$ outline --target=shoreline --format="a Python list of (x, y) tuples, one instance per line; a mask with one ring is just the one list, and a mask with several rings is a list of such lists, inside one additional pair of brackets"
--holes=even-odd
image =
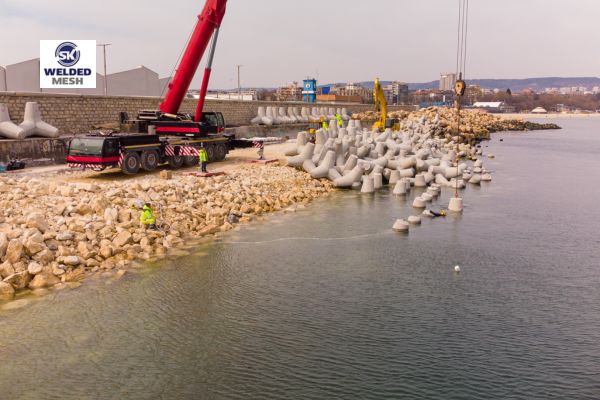
[[(255, 148), (233, 150), (226, 160), (209, 164), (209, 171), (223, 171), (227, 175), (205, 178), (190, 176), (198, 167), (185, 168), (173, 171), (164, 166), (153, 172), (129, 176), (116, 169), (99, 172), (70, 171), (64, 166), (42, 167), (0, 175), (0, 243), (0, 309), (7, 309), (4, 303), (31, 294), (45, 294), (50, 289), (76, 288), (88, 277), (119, 278), (144, 261), (158, 261), (170, 256), (186, 255), (186, 250), (201, 241), (212, 240), (213, 236), (250, 222), (258, 216), (279, 212), (294, 212), (317, 198), (329, 195), (334, 189), (334, 182), (288, 166), (286, 152), (297, 145), (282, 143), (266, 146), (266, 156), (278, 160), (277, 164), (259, 165), (246, 163), (257, 158)], [(163, 231), (146, 230), (140, 226), (138, 209), (131, 206), (151, 202), (159, 223), (166, 222), (169, 226)], [(493, 128), (497, 122), (494, 118), (473, 114), (469, 116), (472, 126), (463, 135), (467, 138)], [(449, 129), (447, 123), (440, 128)]]
[[(95, 276), (118, 279), (141, 264), (159, 261), (167, 257), (188, 255), (186, 249), (259, 218), (277, 212), (293, 212), (304, 207), (314, 199), (328, 195), (333, 190), (330, 182), (314, 179), (303, 172), (283, 166), (247, 164), (247, 160), (257, 158), (255, 148), (235, 150), (227, 160), (209, 165), (209, 170), (225, 171), (226, 175), (208, 178), (189, 176), (198, 167), (173, 171), (172, 178), (164, 180), (158, 172), (133, 176), (123, 175), (118, 169), (98, 173), (69, 171), (62, 167), (43, 167), (0, 176), (0, 192), (4, 197), (0, 204), (0, 310), (20, 308), (19, 301), (30, 295), (42, 296), (53, 290), (79, 287), (82, 281)], [(140, 201), (152, 203), (158, 223), (165, 222), (171, 227), (163, 231), (146, 230), (140, 226), (139, 211), (131, 209), (131, 204)], [(286, 143), (266, 147), (267, 156), (282, 158)]]

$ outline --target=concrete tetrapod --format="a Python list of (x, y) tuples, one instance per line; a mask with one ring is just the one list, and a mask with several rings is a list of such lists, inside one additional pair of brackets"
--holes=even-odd
[(425, 200), (420, 197), (416, 197), (413, 202), (412, 207), (415, 208), (426, 208), (426, 204)]
[(393, 190), (393, 194), (396, 195), (405, 195), (407, 194), (406, 183), (400, 180), (398, 181), (397, 181)]
[(353, 168), (351, 172), (339, 178), (334, 181), (334, 186), (339, 187), (351, 187), (355, 182), (359, 182), (364, 171), (364, 167), (362, 164), (358, 164)]
[(59, 136), (59, 129), (43, 121), (42, 122), (42, 117), (38, 102), (27, 102), (25, 107), (24, 118), (24, 122), (19, 125), (26, 132), (26, 136), (36, 135), (48, 138), (55, 138)]
[(329, 170), (335, 166), (335, 159), (336, 155), (333, 150), (329, 150), (326, 154), (322, 162), (315, 168), (310, 172), (311, 176), (318, 179), (327, 177), (329, 173)]
[(4, 104), (0, 104), (0, 135), (10, 139), (15, 139), (19, 140), (23, 139), (27, 136), (25, 130), (12, 122), (9, 116), (8, 107)]
[(421, 218), (417, 216), (411, 215), (413, 216), (409, 216), (408, 219), (407, 219), (410, 224), (416, 225), (420, 225), (421, 223)]
[(365, 194), (369, 194), (374, 193), (375, 190), (374, 185), (374, 181), (372, 177), (365, 174), (362, 178), (362, 182), (361, 193)]
[(406, 221), (402, 219), (397, 219), (392, 228), (395, 232), (399, 232), (406, 233), (409, 231), (409, 223)]
[(301, 167), (305, 160), (311, 159), (315, 145), (312, 143), (307, 143), (302, 149), (300, 154), (296, 156), (288, 158), (288, 165), (297, 168)]
[(454, 212), (461, 212), (463, 211), (462, 198), (456, 197), (452, 197), (449, 202), (448, 210)]

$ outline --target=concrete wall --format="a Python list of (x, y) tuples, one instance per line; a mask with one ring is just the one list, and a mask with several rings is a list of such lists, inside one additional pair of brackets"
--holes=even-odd
[[(40, 93), (14, 93), (6, 92), (0, 94), (0, 103), (7, 103), (12, 120), (19, 123), (23, 120), (23, 115), (26, 101), (34, 101), (39, 103), (44, 120), (60, 129), (61, 134), (78, 134), (85, 133), (92, 129), (95, 125), (118, 122), (118, 115), (120, 111), (126, 111), (132, 116), (136, 116), (139, 110), (148, 109), (158, 109), (161, 99), (157, 97), (93, 96), (83, 95), (54, 94)], [(240, 101), (206, 100), (205, 111), (219, 111), (223, 113), (228, 126), (248, 125), (256, 115), (259, 106), (306, 106), (308, 103), (294, 102), (285, 103), (254, 101)], [(374, 106), (367, 104), (353, 104), (345, 105), (318, 104), (314, 106), (335, 107), (345, 107), (351, 112), (356, 112), (372, 110)], [(180, 112), (194, 113), (197, 102), (195, 99), (185, 99)], [(396, 106), (389, 109), (396, 110)]]

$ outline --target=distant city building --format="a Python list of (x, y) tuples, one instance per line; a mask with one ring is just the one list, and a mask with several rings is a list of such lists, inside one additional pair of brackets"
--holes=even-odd
[(337, 93), (336, 94), (340, 96), (352, 96), (350, 97), (356, 96), (360, 97), (363, 103), (372, 103), (374, 98), (373, 97), (373, 89), (368, 89), (360, 85), (353, 83), (349, 83), (344, 86), (336, 88)]
[(454, 90), (454, 86), (456, 82), (456, 74), (454, 73), (448, 73), (444, 74), (441, 74), (440, 77), (439, 86), (439, 90), (444, 91), (452, 91)]
[(298, 86), (298, 82), (293, 82), (286, 86), (279, 87), (276, 92), (277, 100), (280, 101), (300, 101), (302, 98), (302, 87)]
[(508, 105), (504, 102), (498, 101), (500, 102), (477, 102), (473, 103), (473, 108), (481, 109), (491, 113), (500, 113), (513, 112), (515, 111), (514, 107)]
[(353, 96), (333, 94), (317, 94), (317, 102), (330, 103), (362, 103), (364, 99), (357, 95)]
[(400, 82), (395, 81), (390, 84), (383, 87), (384, 95), (385, 93), (386, 101), (390, 104), (402, 104), (407, 102), (409, 92), (407, 84)]

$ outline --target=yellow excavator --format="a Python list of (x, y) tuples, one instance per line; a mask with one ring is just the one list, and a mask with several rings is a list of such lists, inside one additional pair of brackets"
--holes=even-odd
[(374, 95), (375, 111), (380, 113), (380, 119), (373, 124), (373, 129), (382, 132), (387, 128), (390, 128), (395, 131), (400, 131), (400, 123), (398, 119), (387, 119), (387, 103), (383, 89), (379, 81), (379, 78), (376, 78), (374, 85)]

